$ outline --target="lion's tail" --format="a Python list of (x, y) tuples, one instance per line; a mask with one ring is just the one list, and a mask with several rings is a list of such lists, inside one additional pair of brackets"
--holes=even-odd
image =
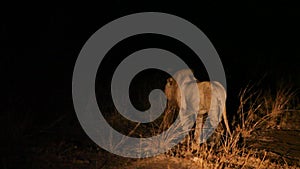
[(227, 115), (226, 110), (226, 108), (224, 108), (223, 115), (224, 121), (227, 131), (231, 137), (232, 135), (232, 134), (230, 130), (228, 121), (227, 117), (226, 113)]

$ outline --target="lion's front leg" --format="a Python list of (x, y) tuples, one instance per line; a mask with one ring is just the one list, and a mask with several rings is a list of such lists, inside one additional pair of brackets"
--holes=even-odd
[(200, 139), (200, 135), (202, 131), (203, 126), (203, 122), (204, 116), (201, 114), (200, 113), (197, 117), (196, 122), (194, 134), (194, 140), (198, 146), (199, 144), (200, 146), (201, 141)]

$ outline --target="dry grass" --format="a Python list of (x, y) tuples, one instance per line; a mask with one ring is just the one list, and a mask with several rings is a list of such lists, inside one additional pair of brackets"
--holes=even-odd
[(291, 104), (297, 92), (292, 91), (292, 87), (285, 87), (281, 86), (274, 94), (269, 90), (264, 90), (254, 91), (254, 86), (245, 88), (241, 91), (240, 96), (240, 104), (237, 115), (238, 120), (234, 120), (234, 126), (239, 130), (241, 130), (243, 137), (249, 137), (254, 131), (270, 128), (280, 128), (281, 124), (284, 120), (283, 118), (288, 112), (295, 111), (295, 105)]

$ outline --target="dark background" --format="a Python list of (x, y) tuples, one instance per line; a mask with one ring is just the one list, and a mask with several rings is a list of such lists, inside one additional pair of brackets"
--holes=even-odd
[[(208, 3), (174, 2), (157, 2), (153, 1), (132, 3), (117, 0), (107, 3), (91, 4), (87, 5), (77, 4), (76, 6), (53, 4), (41, 5), (37, 7), (33, 5), (19, 6), (2, 6), (0, 28), (1, 70), (4, 74), (2, 80), (5, 85), (4, 90), (3, 106), (1, 106), (2, 120), (17, 128), (24, 128), (24, 134), (34, 132), (50, 125), (60, 117), (65, 115), (74, 124), (78, 124), (72, 104), (72, 73), (78, 55), (84, 44), (91, 35), (105, 24), (124, 15), (140, 12), (150, 11), (170, 13), (186, 19), (200, 28), (212, 42), (219, 54), (226, 72), (228, 92), (229, 109), (234, 110), (238, 99), (238, 94), (241, 88), (246, 86), (250, 82), (256, 82), (264, 77), (263, 86), (269, 86), (275, 88), (277, 84), (284, 81), (300, 88), (299, 65), (299, 58), (300, 54), (299, 47), (299, 26), (300, 14), (298, 5), (283, 2), (279, 3), (243, 2), (222, 3), (212, 2)], [(183, 57), (188, 58), (181, 49), (168, 40), (157, 41), (157, 39), (145, 36), (135, 41), (130, 41), (128, 45), (123, 45), (124, 52), (130, 53), (143, 47), (163, 46), (168, 49), (178, 53)], [(29, 119), (28, 125), (23, 126), (23, 119)], [(114, 52), (121, 56), (126, 56), (121, 52)]]

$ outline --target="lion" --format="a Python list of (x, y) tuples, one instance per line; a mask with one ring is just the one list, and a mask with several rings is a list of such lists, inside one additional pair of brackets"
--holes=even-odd
[[(199, 144), (207, 139), (205, 135), (208, 132), (212, 132), (217, 126), (223, 115), (225, 125), (228, 133), (231, 135), (226, 113), (226, 108), (225, 104), (226, 100), (226, 91), (223, 86), (219, 82), (215, 81), (208, 81), (200, 82), (194, 77), (193, 72), (189, 69), (184, 69), (175, 73), (173, 77), (167, 79), (167, 83), (165, 87), (165, 93), (168, 103), (168, 108), (176, 106), (180, 109), (179, 118), (183, 125), (190, 123), (192, 119), (189, 119), (188, 116), (190, 116), (191, 111), (196, 111), (196, 125), (194, 135), (194, 139), (197, 144)], [(203, 124), (203, 118), (206, 113), (208, 117), (207, 120), (210, 122)], [(183, 128), (187, 130), (187, 127)]]

